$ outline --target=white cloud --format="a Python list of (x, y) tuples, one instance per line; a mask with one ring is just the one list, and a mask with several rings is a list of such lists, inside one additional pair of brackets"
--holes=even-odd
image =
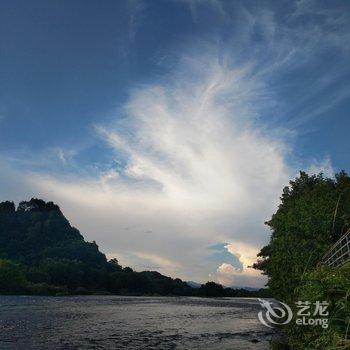
[(252, 246), (239, 241), (231, 241), (232, 243), (227, 246), (228, 251), (232, 254), (238, 256), (243, 265), (244, 268), (248, 268), (256, 262), (256, 258), (258, 251)]
[(97, 240), (104, 252), (116, 254), (139, 270), (156, 264), (162, 272), (188, 279), (205, 281), (210, 273), (217, 273), (221, 279), (222, 271), (208, 261), (208, 246), (218, 242), (230, 242), (229, 248), (244, 263), (244, 270), (234, 278), (248, 285), (263, 284), (257, 273), (250, 272), (247, 266), (252, 263), (260, 247), (266, 243), (268, 235), (263, 223), (276, 208), (281, 188), (288, 183), (291, 172), (286, 161), (286, 144), (276, 130), (270, 136), (265, 129), (259, 127), (255, 117), (259, 112), (253, 102), (260, 99), (264, 89), (263, 83), (252, 76), (250, 65), (230, 67), (229, 63), (203, 54), (195, 59), (187, 56), (182, 62), (186, 62), (185, 68), (180, 70), (165, 83), (148, 85), (135, 90), (121, 112), (125, 118), (117, 118), (115, 123), (97, 126), (98, 133), (115, 152), (116, 159), (122, 155), (126, 163), (125, 170), (104, 172), (98, 177), (78, 177), (62, 178), (36, 173), (31, 177), (32, 185), (41, 196), (55, 200), (62, 205), (64, 211), (72, 221), (88, 238)]
[(260, 249), (251, 244), (247, 244), (239, 241), (234, 241), (226, 247), (231, 254), (238, 256), (243, 265), (243, 270), (239, 269), (235, 267), (230, 264), (224, 263), (219, 266), (217, 270), (217, 281), (222, 284), (226, 286), (248, 286), (261, 288), (259, 287), (263, 286), (267, 282), (267, 278), (259, 273), (260, 272), (250, 267), (256, 262), (256, 257)]
[(329, 156), (321, 160), (313, 160), (310, 165), (306, 171), (307, 173), (312, 174), (316, 174), (323, 173), (324, 176), (329, 177), (334, 177), (335, 174), (330, 157)]
[(252, 269), (248, 269), (243, 273), (239, 270), (231, 265), (232, 264), (224, 263), (218, 267), (217, 272), (215, 277), (219, 283), (225, 286), (242, 287), (247, 287), (245, 286), (260, 288), (266, 283), (266, 278), (257, 271)]
[[(98, 135), (114, 153), (116, 160), (122, 158), (125, 169), (105, 169), (98, 175), (54, 176), (44, 172), (25, 173), (26, 193), (58, 202), (72, 223), (77, 226), (88, 239), (98, 241), (103, 251), (138, 269), (156, 266), (161, 272), (186, 279), (205, 282), (210, 276), (224, 284), (262, 286), (265, 279), (249, 267), (255, 260), (257, 252), (267, 242), (269, 234), (263, 223), (276, 209), (281, 191), (298, 170), (289, 166), (290, 136), (294, 130), (271, 128), (271, 118), (284, 106), (276, 96), (273, 86), (281, 72), (292, 76), (293, 68), (305, 65), (325, 47), (339, 49), (348, 35), (347, 31), (339, 40), (333, 40), (337, 35), (337, 30), (327, 32), (326, 27), (307, 25), (303, 28), (289, 23), (310, 10), (300, 3), (299, 10), (284, 24), (277, 23), (273, 11), (257, 9), (254, 13), (240, 7), (235, 18), (232, 39), (222, 51), (216, 48), (221, 45), (206, 44), (200, 49), (191, 43), (191, 54), (184, 55), (171, 73), (160, 81), (134, 87), (126, 104), (115, 114), (115, 123), (96, 125)], [(208, 246), (218, 243), (228, 242), (228, 250), (240, 259), (244, 269), (240, 272), (227, 262), (214, 266), (209, 258)], [(329, 100), (315, 107), (306, 91), (311, 86), (303, 85), (298, 99), (310, 107), (304, 110), (300, 104), (294, 125), (315, 117), (328, 110)], [(129, 35), (133, 41), (140, 22), (136, 20), (145, 10), (136, 2), (132, 2)], [(338, 67), (309, 89), (318, 93), (331, 85), (336, 72), (341, 73)], [(333, 173), (330, 160), (312, 163), (309, 170), (315, 173), (322, 169), (327, 175)], [(211, 1), (219, 14), (224, 10), (221, 1)], [(338, 29), (341, 17), (338, 12), (330, 20)], [(58, 157), (62, 163), (67, 164), (67, 152), (60, 151)], [(199, 2), (191, 1), (194, 16), (198, 15)], [(332, 107), (348, 95), (344, 91), (339, 100), (334, 98)], [(259, 33), (260, 41), (251, 38)]]
[(128, 0), (128, 12), (129, 17), (128, 26), (128, 31), (129, 39), (130, 43), (133, 43), (138, 30), (140, 25), (140, 21), (142, 20), (142, 16), (143, 12), (145, 9), (145, 3), (141, 0)]
[(216, 12), (220, 17), (223, 20), (227, 19), (227, 13), (224, 8), (223, 3), (219, 0), (181, 0), (188, 5), (193, 19), (194, 23), (198, 23), (198, 16), (199, 18), (198, 11), (199, 11), (201, 7), (205, 6), (205, 7), (209, 6), (211, 10)]

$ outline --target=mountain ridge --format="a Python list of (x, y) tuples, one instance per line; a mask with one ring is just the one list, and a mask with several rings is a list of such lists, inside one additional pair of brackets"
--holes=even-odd
[(147, 271), (137, 272), (129, 267), (122, 267), (116, 258), (108, 261), (105, 254), (101, 252), (95, 241), (87, 243), (79, 230), (72, 226), (66, 218), (57, 204), (32, 197), (30, 201), (21, 201), (16, 209), (15, 203), (10, 201), (0, 202), (0, 293), (7, 294), (88, 294), (92, 293), (103, 294), (107, 293), (133, 295), (167, 295), (224, 296), (252, 296), (249, 291), (236, 291), (211, 282), (201, 285), (196, 283), (196, 288), (178, 278), (173, 278), (165, 276), (156, 271)]

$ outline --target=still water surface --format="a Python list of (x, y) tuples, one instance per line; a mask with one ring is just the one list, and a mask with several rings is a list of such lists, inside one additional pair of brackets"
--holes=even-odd
[(258, 322), (257, 313), (261, 309), (257, 299), (234, 298), (218, 299), (210, 299), (186, 297), (130, 297), (108, 296), (44, 297), (14, 296), (0, 296), (0, 349), (36, 350), (47, 349), (60, 349), (64, 350), (79, 349), (192, 349), (246, 349), (269, 349), (269, 340), (273, 335), (273, 331)]

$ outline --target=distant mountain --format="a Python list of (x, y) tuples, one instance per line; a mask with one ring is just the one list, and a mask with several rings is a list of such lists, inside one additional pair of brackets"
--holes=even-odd
[(186, 281), (187, 284), (191, 287), (196, 289), (201, 287), (201, 284), (193, 281)]
[(244, 286), (236, 286), (234, 285), (227, 288), (238, 289), (243, 289), (249, 291), (257, 291), (261, 288), (250, 287)]

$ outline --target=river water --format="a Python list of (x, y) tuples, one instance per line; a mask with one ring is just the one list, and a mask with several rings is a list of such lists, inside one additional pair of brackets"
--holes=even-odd
[(274, 335), (273, 330), (260, 324), (257, 318), (257, 313), (261, 308), (257, 299), (237, 298), (212, 299), (185, 297), (135, 297), (101, 296), (49, 297), (25, 296), (0, 296), (0, 349), (32, 350), (53, 349), (69, 350), (74, 349), (189, 349), (237, 349), (269, 349), (269, 341)]

